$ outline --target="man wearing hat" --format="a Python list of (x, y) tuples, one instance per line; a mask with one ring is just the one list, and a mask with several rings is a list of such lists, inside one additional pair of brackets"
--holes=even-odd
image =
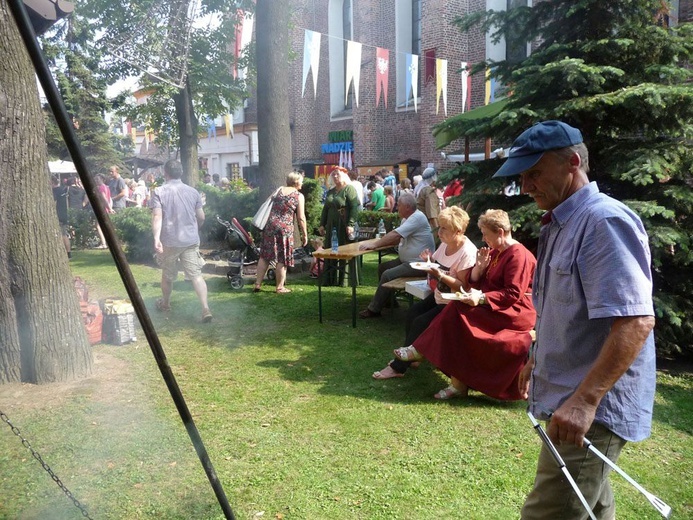
[[(520, 389), (528, 395), (529, 410), (538, 418), (548, 421), (547, 432), (598, 519), (613, 519), (615, 515), (614, 499), (608, 479), (608, 468), (582, 444), (585, 437), (615, 462), (627, 441), (638, 441), (649, 437), (655, 388), (654, 316), (648, 239), (640, 218), (622, 203), (600, 192), (596, 183), (588, 181), (588, 152), (579, 130), (559, 121), (546, 121), (534, 125), (517, 138), (509, 152), (509, 158), (493, 177), (520, 176), (522, 191), (530, 196), (545, 213), (542, 220), (533, 290), (533, 300), (537, 315), (537, 340), (531, 357), (520, 378)], [(542, 445), (534, 486), (522, 509), (522, 519), (585, 519), (585, 510), (546, 447)]]

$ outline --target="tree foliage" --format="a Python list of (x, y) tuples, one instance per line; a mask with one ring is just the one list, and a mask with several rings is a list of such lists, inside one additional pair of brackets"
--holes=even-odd
[[(121, 138), (111, 132), (104, 115), (112, 109), (106, 95), (106, 78), (98, 72), (101, 55), (93, 47), (94, 29), (79, 15), (75, 14), (57, 24), (48, 36), (43, 37), (43, 47), (44, 53), (55, 76), (56, 82), (69, 114), (72, 118), (90, 173), (104, 172), (111, 164), (123, 165), (126, 147), (121, 144)], [(44, 109), (46, 116), (46, 138), (49, 156), (69, 161), (69, 153), (48, 105)], [(132, 142), (129, 136), (125, 138), (131, 148)]]
[[(667, 29), (657, 22), (663, 4), (658, 0), (621, 0), (606, 2), (594, 0), (556, 0), (500, 12), (478, 12), (456, 20), (462, 31), (479, 25), (497, 40), (502, 37), (534, 44), (532, 55), (518, 63), (507, 61), (477, 64), (475, 73), (488, 66), (510, 94), (507, 104), (496, 117), (472, 119), (455, 116), (440, 124), (436, 131), (459, 137), (492, 137), (496, 142), (508, 144), (534, 122), (558, 118), (581, 129), (590, 153), (590, 179), (598, 181), (601, 190), (628, 204), (640, 215), (650, 235), (656, 311), (659, 323), (656, 329), (659, 353), (693, 349), (690, 341), (693, 325), (684, 318), (693, 305), (693, 255), (691, 251), (693, 186), (693, 94), (691, 69), (685, 67), (693, 55), (693, 27), (690, 23)], [(489, 178), (499, 163), (477, 165), (463, 165), (443, 175), (443, 182), (459, 176), (465, 179), (465, 189), (460, 202), (472, 205), (474, 213), (491, 206), (510, 209), (515, 227), (524, 241), (536, 238), (538, 210), (524, 197), (500, 197), (503, 183)]]
[[(195, 185), (197, 181), (197, 151), (199, 127), (203, 119), (231, 113), (240, 106), (246, 96), (247, 86), (245, 80), (233, 76), (235, 27), (245, 12), (252, 12), (253, 2), (246, 0), (201, 0), (198, 18), (190, 29), (189, 50), (187, 54), (181, 34), (188, 30), (183, 22), (191, 0), (80, 0), (75, 10), (92, 21), (100, 36), (95, 43), (100, 52), (109, 59), (101, 63), (110, 82), (130, 77), (138, 77), (139, 87), (149, 90), (150, 96), (147, 103), (139, 104), (127, 100), (127, 96), (120, 96), (116, 101), (118, 113), (139, 124), (143, 124), (156, 135), (158, 143), (165, 146), (179, 146), (185, 174), (184, 179), (188, 184)], [(144, 37), (147, 48), (143, 49), (141, 66), (164, 55), (172, 61), (183, 60), (187, 67), (187, 76), (183, 87), (177, 87), (144, 73), (141, 69), (125, 61), (115, 59), (111, 42), (126, 41), (128, 35), (141, 35), (142, 31), (150, 31)], [(147, 22), (154, 11), (168, 18), (168, 23), (157, 27)], [(241, 60), (239, 67), (247, 66), (247, 61)]]

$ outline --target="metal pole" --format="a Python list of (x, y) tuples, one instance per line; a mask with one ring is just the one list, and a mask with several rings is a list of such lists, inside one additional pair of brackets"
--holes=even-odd
[(112, 255), (161, 373), (219, 503), (227, 519), (234, 520), (235, 518), (189, 410), (171, 369), (125, 256), (117, 241), (114, 229), (106, 212), (100, 201), (95, 184), (88, 172), (87, 165), (68, 113), (45, 60), (22, 0), (7, 0), (38, 77), (79, 175), (97, 219), (102, 229)]

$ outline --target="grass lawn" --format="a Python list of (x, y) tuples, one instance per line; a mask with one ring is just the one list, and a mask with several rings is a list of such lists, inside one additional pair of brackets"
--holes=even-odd
[[(222, 276), (207, 279), (214, 322), (199, 324), (200, 309), (191, 285), (181, 279), (175, 285), (170, 314), (157, 313), (153, 304), (160, 294), (158, 269), (135, 265), (133, 271), (175, 374), (237, 519), (518, 519), (521, 505), (532, 484), (540, 442), (524, 412), (525, 403), (501, 403), (477, 393), (465, 400), (436, 403), (431, 394), (447, 385), (444, 377), (425, 364), (400, 379), (374, 381), (369, 374), (384, 366), (402, 340), (406, 303), (377, 320), (362, 320), (352, 329), (349, 289), (325, 288), (323, 325), (318, 322), (316, 283), (306, 276), (289, 278), (292, 294), (275, 295), (270, 285), (261, 294), (252, 294), (252, 284), (234, 292)], [(0, 408), (94, 518), (221, 519), (223, 515), (169, 395), (143, 335), (138, 342), (122, 347), (99, 345), (94, 348), (94, 377), (72, 383), (44, 386), (0, 385)], [(693, 518), (693, 374), (685, 371), (660, 370), (652, 438), (626, 447), (620, 465), (646, 488), (673, 507), (675, 519)], [(0, 518), (75, 519), (83, 518), (6, 424), (0, 421)], [(108, 251), (77, 251), (71, 263), (74, 273), (88, 281), (91, 299), (126, 295)], [(616, 474), (612, 475), (619, 520), (660, 518), (644, 497)], [(375, 255), (366, 255), (365, 286), (358, 289), (359, 307), (365, 307), (375, 288)]]

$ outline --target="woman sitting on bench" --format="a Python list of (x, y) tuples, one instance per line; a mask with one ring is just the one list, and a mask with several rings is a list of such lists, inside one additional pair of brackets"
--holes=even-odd
[[(441, 211), (438, 217), (439, 226), (438, 231), (441, 244), (431, 256), (429, 250), (422, 251), (421, 258), (426, 261), (430, 260), (440, 265), (428, 271), (428, 282), (433, 292), (423, 300), (411, 306), (407, 314), (404, 345), (410, 345), (428, 326), (435, 317), (441, 312), (448, 301), (442, 298), (441, 292), (454, 292), (459, 291), (476, 261), (477, 248), (465, 235), (470, 218), (466, 212), (458, 207), (451, 207)], [(386, 379), (403, 376), (411, 363), (394, 359), (388, 366), (372, 374), (374, 379)]]
[(531, 298), (530, 288), (537, 260), (522, 244), (512, 238), (508, 214), (501, 210), (487, 210), (477, 222), (487, 246), (479, 250), (476, 264), (469, 274), (469, 283), (477, 292), (463, 295), (445, 307), (424, 332), (409, 346), (395, 350), (395, 356), (402, 361), (414, 362), (425, 358), (451, 378), (451, 385), (435, 394), (434, 398), (443, 400), (466, 395), (471, 388), (497, 399), (506, 400), (524, 399), (518, 388), (518, 378), (526, 362), (531, 342), (530, 332), (535, 325), (536, 315)]

